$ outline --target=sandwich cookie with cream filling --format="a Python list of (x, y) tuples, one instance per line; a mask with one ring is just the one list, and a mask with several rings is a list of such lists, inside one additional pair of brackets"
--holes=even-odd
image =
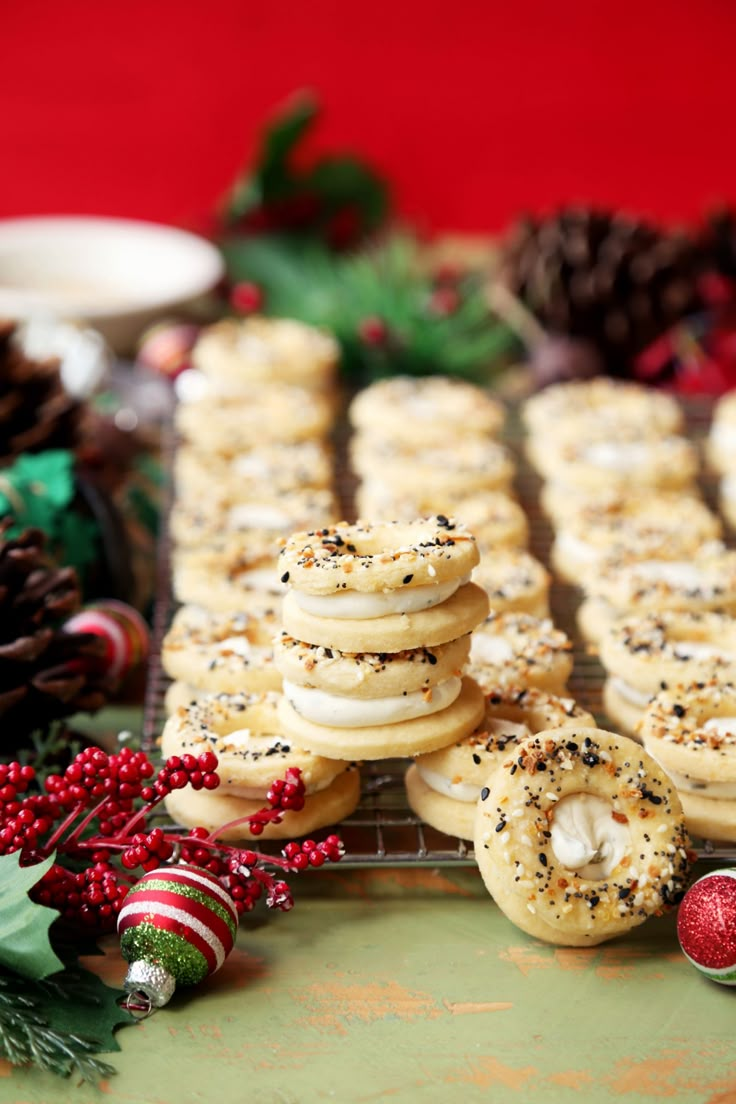
[(179, 495), (170, 512), (169, 529), (173, 539), (178, 547), (226, 546), (229, 540), (247, 534), (249, 541), (266, 541), (312, 524), (314, 518), (336, 519), (338, 515), (337, 499), (330, 490), (322, 488), (293, 491), (278, 494), (272, 493), (260, 498), (244, 498), (237, 494), (229, 496), (211, 491), (209, 497)]
[(597, 643), (611, 624), (619, 618), (669, 610), (701, 612), (718, 609), (736, 614), (736, 552), (727, 550), (720, 542), (708, 542), (687, 558), (634, 560), (624, 554), (602, 562), (597, 571), (586, 578), (586, 598), (578, 610), (578, 625), (586, 640)]
[(444, 445), (449, 438), (473, 436), (494, 437), (500, 433), (505, 419), (505, 410), (502, 404), (484, 390), (470, 383), (449, 377), (435, 376), (417, 377), (398, 376), (377, 381), (359, 392), (352, 402), (349, 411), (350, 422), (358, 432), (390, 440), (397, 440), (408, 446)]
[(487, 592), (491, 610), (500, 614), (508, 612), (523, 612), (539, 618), (549, 617), (549, 598), (550, 576), (543, 564), (527, 551), (500, 548), (491, 550), (483, 555), (479, 566), (474, 573), (474, 579)]
[(564, 632), (555, 628), (551, 619), (540, 619), (524, 613), (510, 613), (500, 614), (493, 612), (473, 631), (468, 672), (486, 691), (491, 692), (500, 687), (514, 686), (536, 688), (554, 694), (563, 694), (573, 668), (572, 643)]
[(308, 488), (329, 488), (333, 478), (333, 463), (331, 451), (323, 441), (312, 440), (303, 442), (259, 445), (254, 449), (233, 452), (207, 451), (183, 443), (177, 450), (173, 466), (176, 494), (200, 498), (211, 495), (214, 487), (218, 495), (245, 500), (270, 500), (284, 494)]
[(326, 397), (289, 384), (274, 383), (265, 388), (258, 384), (238, 392), (238, 396), (206, 395), (195, 400), (179, 402), (175, 415), (175, 428), (184, 440), (199, 449), (215, 452), (232, 452), (245, 451), (258, 445), (304, 441), (325, 437), (330, 430), (333, 419), (332, 405)]
[(405, 782), (410, 808), (429, 825), (449, 835), (473, 840), (476, 807), (480, 794), (496, 766), (515, 755), (518, 742), (539, 731), (571, 725), (594, 726), (594, 718), (572, 700), (551, 695), (539, 690), (510, 687), (486, 695), (485, 713), (482, 722), (472, 734), (449, 746), (418, 757), (406, 773)]
[(533, 464), (543, 477), (566, 487), (596, 490), (614, 487), (626, 488), (630, 486), (658, 491), (675, 491), (692, 485), (698, 470), (698, 459), (695, 446), (684, 437), (672, 436), (663, 438), (634, 436), (632, 431), (621, 429), (607, 438), (594, 433), (586, 427), (567, 438), (530, 440), (526, 446)]
[(592, 946), (617, 936), (679, 902), (686, 891), (690, 865), (689, 844), (681, 803), (673, 783), (644, 748), (627, 738), (591, 726), (545, 730), (523, 741), (491, 774), (478, 801), (474, 834), (475, 854), (485, 885), (504, 914), (525, 932), (543, 941), (564, 946)]
[(211, 613), (199, 606), (185, 605), (178, 610), (163, 641), (161, 655), (163, 669), (173, 681), (166, 695), (167, 712), (173, 712), (178, 706), (186, 704), (207, 693), (236, 693), (243, 690), (252, 693), (281, 689), (281, 676), (273, 661), (273, 637), (280, 623), (274, 612), (259, 615), (245, 613), (223, 614)]
[(207, 377), (229, 387), (270, 386), (274, 383), (292, 384), (312, 391), (328, 391), (335, 385), (339, 356), (339, 346), (331, 334), (293, 319), (253, 316), (243, 319), (224, 319), (204, 329), (194, 347), (192, 354), (192, 365)]
[[(347, 762), (323, 758), (297, 745), (281, 731), (277, 713), (278, 693), (215, 695), (176, 711), (166, 722), (161, 743), (163, 756), (191, 754), (197, 756), (207, 750), (217, 755), (221, 786), (214, 791), (173, 790), (164, 801), (171, 817), (188, 827), (203, 825), (212, 831), (237, 819), (251, 815), (267, 804), (266, 794), (273, 781), (284, 776), (287, 769), (298, 768), (307, 791), (303, 810), (290, 812), (281, 824), (266, 824), (260, 838), (273, 839), (292, 838), (336, 822), (353, 811), (360, 797), (360, 774)], [(252, 839), (247, 823), (232, 826), (217, 837), (224, 839)]]
[[(668, 494), (660, 496), (651, 495), (622, 501), (619, 511), (590, 507), (564, 523), (558, 529), (551, 551), (551, 562), (557, 574), (567, 582), (578, 583), (590, 572), (595, 572), (599, 563), (621, 551), (631, 559), (688, 558), (702, 543), (721, 537), (722, 528), (719, 520), (702, 501), (692, 497)], [(683, 525), (683, 518), (687, 518), (687, 527)]]
[(375, 525), (359, 522), (354, 525), (341, 524), (291, 536), (280, 553), (278, 570), (281, 583), (289, 588), (282, 609), (284, 631), (299, 640), (349, 652), (391, 652), (446, 643), (471, 631), (488, 613), (488, 600), (484, 592), (468, 580), (479, 558), (475, 539), (465, 527), (443, 515), (407, 523), (391, 522)]
[(701, 838), (736, 842), (736, 685), (713, 678), (707, 682), (695, 682), (660, 691), (645, 710), (640, 725), (640, 734), (645, 747), (667, 772), (679, 792), (689, 832)]
[(581, 427), (591, 427), (598, 434), (622, 428), (645, 435), (665, 436), (682, 432), (684, 420), (681, 408), (672, 396), (637, 383), (599, 376), (591, 379), (561, 382), (548, 387), (527, 399), (522, 406), (522, 418), (530, 434), (548, 439), (558, 433), (570, 433)]
[(736, 682), (736, 620), (727, 614), (712, 612), (663, 611), (624, 619), (614, 624), (602, 637), (599, 646), (599, 656), (608, 676), (604, 686), (604, 709), (612, 723), (630, 735), (636, 735), (643, 712), (652, 698), (662, 690), (684, 683), (705, 682), (715, 675), (722, 681)]
[(411, 521), (418, 517), (440, 512), (455, 516), (474, 534), (482, 557), (484, 549), (507, 548), (525, 548), (528, 542), (528, 523), (522, 507), (506, 493), (490, 491), (462, 496), (438, 493), (434, 487), (417, 487), (410, 491), (398, 491), (392, 486), (390, 473), (385, 481), (379, 477), (364, 480), (355, 491), (356, 507), (359, 517), (388, 517), (404, 521)]
[(358, 434), (351, 441), (350, 452), (353, 469), (361, 479), (374, 480), (382, 473), (390, 473), (391, 482), (397, 493), (413, 493), (418, 486), (431, 488), (438, 496), (464, 496), (487, 490), (509, 493), (515, 472), (515, 463), (509, 451), (496, 441), (479, 437), (464, 437), (432, 446), (411, 447), (400, 442)]

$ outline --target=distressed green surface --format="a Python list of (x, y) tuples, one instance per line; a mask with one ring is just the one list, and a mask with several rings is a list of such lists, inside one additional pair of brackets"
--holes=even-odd
[[(360, 1104), (380, 1100), (405, 1102), (492, 1101), (680, 1101), (686, 1104), (732, 1104), (736, 1099), (736, 1047), (733, 1042), (736, 993), (703, 980), (679, 952), (672, 918), (651, 921), (621, 942), (583, 951), (549, 948), (518, 933), (496, 910), (474, 871), (391, 870), (366, 872), (336, 871), (297, 879), (297, 906), (290, 915), (260, 914), (242, 922), (236, 949), (220, 973), (194, 990), (180, 992), (168, 1008), (117, 1035), (123, 1052), (112, 1057), (120, 1073), (99, 1090), (71, 1087), (30, 1070), (0, 1077), (0, 1101), (16, 1104), (51, 1104), (68, 1099), (78, 1104), (176, 1104), (254, 1100), (286, 1104), (332, 1101)], [(120, 982), (125, 965), (112, 953), (103, 962), (109, 978)]]

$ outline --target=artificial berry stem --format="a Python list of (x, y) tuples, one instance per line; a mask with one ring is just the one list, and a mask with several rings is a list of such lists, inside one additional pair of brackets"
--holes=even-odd
[[(268, 870), (294, 873), (341, 859), (343, 852), (342, 842), (334, 834), (318, 844), (311, 840), (286, 843), (279, 858), (219, 842), (224, 830), (246, 824), (252, 836), (260, 835), (267, 824), (280, 823), (289, 812), (302, 809), (306, 791), (298, 769), (287, 770), (284, 778), (275, 780), (267, 793), (268, 806), (212, 832), (196, 827), (183, 836), (156, 827), (146, 831), (146, 819), (170, 791), (185, 787), (213, 789), (220, 785), (215, 754), (171, 756), (149, 784), (156, 771), (144, 753), (125, 748), (112, 756), (97, 748), (87, 748), (77, 756), (64, 773), (46, 778), (45, 793), (27, 793), (36, 771), (18, 763), (0, 764), (0, 855), (19, 851), (21, 864), (29, 867), (56, 852), (57, 860), (31, 890), (34, 899), (59, 911), (69, 923), (100, 932), (113, 930), (128, 891), (137, 880), (139, 870), (149, 871), (173, 860), (178, 846), (181, 861), (210, 871), (231, 896), (239, 914), (252, 909), (264, 893), (267, 906), (288, 911), (294, 904), (289, 885)], [(65, 867), (65, 860), (93, 862), (81, 870)], [(110, 861), (115, 854), (120, 866)]]

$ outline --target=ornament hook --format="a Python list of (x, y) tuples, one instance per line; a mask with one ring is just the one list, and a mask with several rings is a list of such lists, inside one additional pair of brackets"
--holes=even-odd
[(141, 990), (130, 990), (121, 1005), (137, 1020), (143, 1020), (152, 1014), (154, 1007), (153, 1002), (149, 996)]

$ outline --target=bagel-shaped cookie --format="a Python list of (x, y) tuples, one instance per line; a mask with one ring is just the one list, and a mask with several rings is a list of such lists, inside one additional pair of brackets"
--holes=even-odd
[(254, 449), (235, 453), (205, 451), (191, 445), (182, 444), (176, 451), (173, 468), (177, 493), (199, 497), (211, 495), (214, 489), (225, 496), (262, 497), (270, 491), (274, 496), (309, 487), (324, 488), (332, 485), (332, 454), (323, 442), (315, 440), (302, 442), (261, 445)]
[(384, 481), (378, 477), (365, 480), (357, 487), (355, 499), (358, 515), (362, 517), (389, 518), (408, 521), (433, 513), (442, 512), (456, 517), (475, 535), (481, 555), (484, 548), (499, 547), (524, 548), (528, 540), (528, 523), (522, 507), (506, 493), (491, 491), (464, 496), (437, 493), (434, 487), (417, 487), (410, 491), (397, 491), (393, 486), (390, 480)]
[(611, 720), (624, 722), (627, 729), (635, 730), (642, 712), (652, 697), (662, 689), (685, 682), (708, 681), (714, 673), (726, 681), (736, 681), (736, 620), (726, 614), (711, 612), (664, 611), (638, 617), (626, 618), (614, 624), (602, 637), (599, 644), (600, 659), (609, 676), (604, 692), (606, 711)]
[[(598, 564), (618, 551), (623, 552), (631, 559), (686, 558), (705, 542), (720, 537), (722, 530), (720, 521), (701, 500), (682, 495), (669, 494), (629, 500), (619, 511), (603, 510), (598, 512), (589, 507), (563, 525), (558, 531), (551, 552), (551, 561), (558, 575), (575, 584), (588, 573), (596, 570)], [(687, 527), (683, 527), (683, 518), (687, 518)]]
[(176, 429), (185, 440), (200, 449), (229, 452), (244, 451), (259, 443), (294, 442), (322, 438), (329, 432), (333, 418), (330, 401), (317, 394), (292, 385), (274, 383), (267, 388), (255, 387), (235, 397), (205, 397), (193, 402), (179, 403), (175, 416)]
[(513, 612), (523, 612), (539, 618), (549, 617), (549, 598), (550, 576), (543, 564), (528, 552), (504, 549), (494, 549), (483, 556), (474, 576), (475, 581), (486, 590), (492, 610), (498, 613)]
[(273, 642), (274, 661), (282, 677), (292, 684), (309, 688), (316, 688), (331, 694), (362, 699), (375, 699), (424, 691), (454, 676), (459, 676), (468, 658), (471, 638), (470, 633), (441, 645), (404, 650), (399, 652), (363, 653), (349, 653), (306, 643), (283, 632)]
[(551, 620), (538, 618), (522, 613), (510, 613), (500, 614), (492, 612), (473, 634), (468, 672), (488, 692), (502, 686), (534, 687), (552, 693), (562, 694), (573, 668), (572, 643), (565, 633), (555, 628)]
[(624, 487), (631, 485), (643, 488), (673, 491), (691, 485), (698, 471), (698, 459), (695, 446), (683, 437), (650, 438), (630, 437), (622, 429), (607, 439), (588, 431), (578, 432), (570, 438), (551, 442), (547, 439), (527, 443), (527, 450), (534, 465), (543, 477), (573, 488), (578, 487), (595, 489), (615, 486)]
[(250, 612), (257, 615), (267, 615), (279, 610), (286, 587), (279, 581), (276, 561), (267, 557), (243, 563), (239, 562), (237, 558), (208, 564), (175, 557), (172, 574), (174, 595), (179, 602), (197, 605), (214, 613)]
[(590, 488), (568, 486), (553, 480), (541, 484), (539, 495), (540, 506), (556, 529), (565, 529), (570, 522), (576, 522), (583, 514), (595, 518), (610, 516), (626, 516), (629, 511), (646, 510), (646, 505), (656, 499), (678, 503), (684, 498), (689, 502), (702, 500), (697, 486), (693, 483), (672, 491), (654, 491), (650, 488), (640, 488), (632, 484)]
[(681, 431), (683, 424), (683, 413), (676, 400), (671, 396), (636, 383), (601, 376), (583, 381), (569, 381), (555, 384), (534, 395), (525, 401), (522, 408), (522, 419), (531, 433), (545, 437), (561, 432), (570, 432), (581, 426), (587, 427), (594, 426), (598, 431), (618, 427), (633, 428), (645, 433), (658, 434), (663, 436)]
[(174, 541), (179, 547), (197, 547), (210, 544), (219, 545), (231, 538), (247, 534), (249, 541), (266, 542), (271, 538), (281, 536), (314, 523), (315, 518), (333, 519), (338, 516), (337, 500), (332, 492), (326, 489), (310, 489), (276, 495), (270, 494), (268, 498), (245, 500), (239, 497), (181, 497), (174, 503), (169, 518), (169, 530)]
[(473, 839), (476, 806), (481, 791), (496, 767), (513, 755), (518, 742), (539, 731), (571, 725), (594, 726), (594, 718), (571, 699), (564, 699), (533, 689), (512, 687), (486, 695), (485, 713), (480, 725), (471, 735), (447, 747), (417, 757), (415, 764), (409, 768), (405, 780), (410, 807), (426, 822), (440, 831), (466, 839)]
[(165, 805), (168, 813), (174, 821), (190, 828), (201, 826), (216, 834), (216, 838), (228, 841), (257, 839), (262, 840), (292, 839), (311, 835), (315, 830), (336, 824), (352, 813), (360, 801), (360, 775), (358, 769), (352, 766), (337, 775), (327, 787), (306, 797), (304, 807), (298, 811), (289, 811), (280, 824), (268, 823), (257, 837), (251, 834), (246, 823), (231, 823), (252, 815), (264, 806), (264, 801), (239, 798), (222, 790), (222, 786), (214, 791), (194, 791), (189, 787), (171, 792), (165, 799)]
[(431, 715), (393, 723), (356, 727), (329, 726), (312, 722), (300, 715), (284, 695), (279, 704), (279, 717), (283, 731), (304, 746), (309, 746), (316, 754), (344, 759), (376, 759), (409, 756), (433, 750), (468, 734), (474, 730), (483, 715), (484, 699), (481, 690), (473, 680), (464, 677), (459, 696), (446, 708)]
[(439, 376), (416, 377), (399, 376), (377, 381), (357, 394), (349, 409), (349, 419), (356, 430), (408, 444), (443, 444), (456, 435), (496, 436), (502, 428), (505, 416), (504, 406), (479, 387), (457, 379)]
[(438, 495), (466, 495), (485, 490), (509, 492), (515, 472), (515, 463), (509, 451), (496, 441), (473, 437), (462, 438), (453, 443), (413, 449), (399, 443), (358, 434), (352, 439), (350, 452), (353, 469), (360, 478), (374, 479), (380, 473), (389, 473), (392, 484), (399, 491), (412, 493), (417, 486), (431, 487)]
[(308, 612), (298, 605), (293, 591), (289, 591), (284, 597), (281, 609), (284, 629), (290, 635), (311, 644), (321, 645), (343, 652), (394, 652), (443, 644), (469, 633), (489, 615), (488, 595), (473, 583), (467, 583), (456, 590), (440, 604), (413, 612), (396, 613), (374, 618), (333, 618), (318, 616)]
[(731, 391), (720, 398), (714, 407), (712, 422), (705, 446), (708, 463), (717, 472), (723, 474), (736, 471), (736, 391)]
[[(279, 558), (281, 578), (291, 586), (300, 605), (319, 616), (373, 617), (425, 608), (444, 600), (443, 585), (460, 586), (480, 560), (474, 536), (453, 518), (440, 514), (411, 522), (343, 523), (308, 532), (296, 533), (286, 541)], [(353, 594), (378, 596), (366, 606), (367, 613), (340, 611), (363, 607)], [(304, 596), (326, 598), (328, 602), (306, 602)]]
[(270, 692), (263, 694), (212, 695), (175, 712), (165, 723), (161, 740), (161, 749), (164, 757), (213, 751), (217, 756), (221, 792), (264, 803), (271, 783), (289, 768), (299, 768), (308, 795), (324, 789), (350, 764), (316, 755), (284, 735), (278, 716), (279, 693)]
[(530, 935), (562, 946), (596, 945), (626, 931), (680, 900), (687, 886), (689, 842), (678, 795), (670, 779), (641, 747), (627, 738), (600, 729), (583, 727), (543, 731), (525, 740), (507, 760), (493, 772), (478, 802), (474, 837), (476, 857), (487, 888), (505, 915)]
[(736, 800), (736, 686), (713, 678), (707, 683), (697, 682), (660, 691), (646, 708), (641, 720), (640, 731), (645, 747), (671, 776), (681, 790), (696, 792), (704, 796)]
[(162, 643), (161, 660), (165, 672), (172, 678), (204, 691), (234, 693), (243, 690), (254, 692), (280, 689), (281, 677), (274, 664), (272, 639), (280, 623), (275, 614), (258, 616), (245, 613), (213, 614), (198, 606), (186, 605), (178, 610)]
[(275, 381), (312, 389), (326, 389), (334, 383), (339, 357), (339, 346), (331, 334), (296, 320), (253, 316), (245, 319), (224, 319), (203, 330), (192, 352), (192, 365), (210, 377), (231, 384), (272, 385)]
[(601, 562), (596, 571), (586, 578), (586, 592), (589, 597), (603, 600), (615, 611), (620, 611), (621, 616), (670, 609), (704, 611), (720, 608), (728, 612), (736, 609), (736, 552), (727, 550), (718, 541), (700, 546), (697, 552), (685, 558), (661, 558), (639, 561), (633, 560), (624, 554)]

